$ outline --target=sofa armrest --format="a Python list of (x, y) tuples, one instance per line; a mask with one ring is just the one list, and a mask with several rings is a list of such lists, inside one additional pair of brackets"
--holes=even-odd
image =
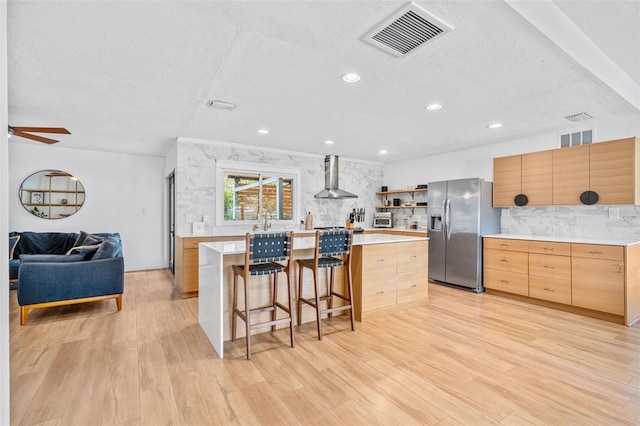
[(20, 306), (57, 301), (76, 299), (116, 294), (122, 294), (124, 290), (124, 257), (116, 257), (108, 259), (83, 261), (79, 262), (21, 262), (18, 277), (18, 285), (17, 298)]

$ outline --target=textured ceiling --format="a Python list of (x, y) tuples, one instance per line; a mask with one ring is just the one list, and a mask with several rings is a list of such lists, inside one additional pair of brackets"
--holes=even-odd
[[(503, 1), (447, 1), (415, 2), (456, 28), (404, 58), (395, 58), (359, 40), (363, 35), (406, 3), (401, 1), (277, 1), (143, 2), (8, 1), (9, 120), (13, 126), (63, 126), (73, 132), (51, 148), (67, 147), (159, 155), (164, 155), (175, 137), (189, 137), (387, 162), (468, 148), (567, 128), (565, 116), (586, 111), (599, 120), (639, 113), (637, 109), (558, 47)], [(637, 83), (639, 79), (639, 20), (627, 19), (639, 10), (637, 1), (617, 2), (595, 1), (560, 3), (562, 10)], [(239, 106), (233, 111), (206, 108), (207, 99), (229, 100)], [(361, 82), (348, 86), (340, 77), (349, 70), (362, 74)], [(423, 106), (436, 102), (445, 105), (441, 111), (429, 112)], [(486, 125), (497, 120), (506, 124), (499, 130), (488, 130)], [(600, 17), (607, 17), (607, 31), (592, 29), (592, 24), (602, 25)], [(269, 128), (270, 135), (257, 135), (256, 129)], [(336, 141), (330, 148), (322, 143), (327, 138)], [(34, 143), (18, 137), (10, 143)], [(610, 22), (618, 18), (626, 18), (620, 25)], [(377, 155), (380, 148), (389, 151), (386, 156)], [(589, 3), (584, 9), (575, 3)]]

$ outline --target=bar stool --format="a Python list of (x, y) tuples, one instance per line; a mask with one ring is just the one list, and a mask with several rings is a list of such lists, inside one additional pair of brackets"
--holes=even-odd
[[(291, 347), (295, 347), (294, 327), (292, 314), (293, 300), (290, 274), (291, 266), (291, 255), (293, 243), (293, 232), (246, 234), (246, 248), (244, 265), (232, 265), (234, 276), (232, 324), (232, 340), (236, 340), (236, 331), (237, 317), (243, 320), (246, 326), (246, 343), (247, 359), (251, 360), (251, 330), (262, 327), (271, 326), (271, 330), (275, 331), (277, 324), (289, 323)], [(252, 276), (261, 276), (269, 274), (269, 283), (271, 287), (271, 303), (266, 306), (251, 308), (251, 293), (248, 278)], [(285, 272), (287, 277), (288, 307), (278, 301), (278, 276), (279, 272)], [(253, 324), (251, 320), (251, 315), (260, 312), (271, 312), (271, 320)], [(243, 278), (244, 288), (244, 309), (238, 309), (238, 276)], [(277, 319), (277, 307), (282, 310), (288, 315), (283, 318)]]
[[(327, 314), (330, 319), (334, 312), (350, 310), (351, 331), (355, 331), (353, 300), (352, 278), (350, 264), (350, 256), (353, 237), (353, 231), (345, 229), (332, 231), (322, 230), (316, 231), (314, 255), (314, 259), (298, 259), (299, 273), (297, 312), (297, 321), (300, 326), (302, 318), (302, 302), (316, 308), (318, 339), (322, 340), (322, 325), (321, 316)], [(347, 278), (348, 296), (334, 291), (334, 269), (339, 266), (344, 266)], [(305, 267), (312, 270), (313, 274), (315, 299), (303, 298), (303, 273)], [(329, 282), (326, 296), (320, 296), (318, 281), (318, 276), (320, 268), (329, 268)], [(333, 296), (340, 298), (348, 304), (333, 308)], [(321, 309), (320, 305), (321, 301), (327, 301), (327, 309)], [(343, 259), (335, 257), (344, 255)]]

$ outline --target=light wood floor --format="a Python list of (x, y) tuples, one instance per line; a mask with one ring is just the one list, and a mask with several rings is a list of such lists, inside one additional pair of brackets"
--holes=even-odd
[(287, 346), (287, 330), (256, 335), (252, 362), (244, 358), (244, 339), (226, 345), (225, 360), (218, 359), (197, 323), (198, 299), (172, 299), (172, 282), (166, 270), (127, 273), (123, 311), (116, 312), (114, 300), (31, 312), (27, 326), (20, 326), (15, 290), (11, 292), (11, 417), (13, 425), (186, 424), (284, 424), (405, 425), (418, 424), (461, 425), (505, 424), (594, 425), (640, 424), (640, 329), (534, 306), (486, 294), (478, 295), (431, 284), (429, 304), (356, 323), (356, 333), (349, 331), (346, 319), (336, 318), (327, 323), (325, 340), (317, 341), (313, 322), (297, 328), (297, 348)]

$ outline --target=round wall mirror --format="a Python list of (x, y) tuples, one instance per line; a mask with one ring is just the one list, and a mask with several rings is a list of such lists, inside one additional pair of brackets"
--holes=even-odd
[(74, 214), (81, 208), (84, 203), (85, 197), (85, 191), (83, 186), (78, 179), (68, 173), (57, 170), (43, 170), (32, 174), (23, 181), (19, 189), (20, 202), (27, 211), (35, 216), (46, 219), (60, 219), (68, 217)]

